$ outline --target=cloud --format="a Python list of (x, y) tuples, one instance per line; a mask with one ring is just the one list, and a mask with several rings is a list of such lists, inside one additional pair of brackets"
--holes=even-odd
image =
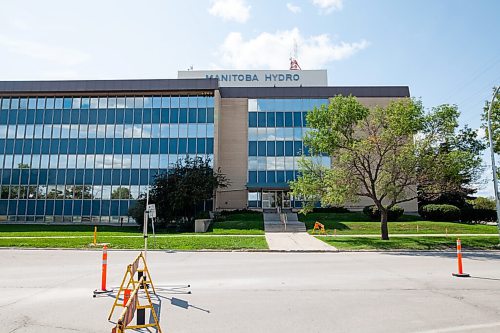
[(313, 5), (319, 8), (326, 13), (329, 13), (335, 10), (341, 10), (343, 6), (343, 0), (312, 0)]
[(291, 3), (287, 3), (286, 5), (289, 11), (295, 14), (300, 13), (301, 11), (301, 7), (293, 4)]
[(62, 65), (70, 66), (79, 64), (87, 61), (90, 57), (89, 55), (78, 50), (55, 46), (32, 41), (15, 39), (0, 35), (0, 45), (7, 51), (16, 54), (49, 61)]
[(302, 36), (298, 28), (291, 29), (293, 30), (278, 31), (274, 33), (265, 32), (252, 39), (245, 40), (240, 32), (231, 32), (219, 47), (216, 55), (221, 61), (212, 67), (219, 68), (260, 69), (283, 69), (288, 68), (290, 56), (295, 42), (297, 42), (298, 48), (298, 52), (297, 57), (302, 69), (315, 69), (322, 68), (329, 62), (341, 60), (348, 58), (357, 52), (368, 47), (369, 42), (362, 40), (358, 42), (350, 43), (345, 42), (333, 43), (330, 39), (329, 35), (324, 34), (306, 37)]
[(227, 21), (235, 21), (240, 23), (244, 23), (249, 19), (251, 6), (247, 5), (244, 0), (212, 0), (211, 6), (208, 10), (211, 15), (220, 17)]

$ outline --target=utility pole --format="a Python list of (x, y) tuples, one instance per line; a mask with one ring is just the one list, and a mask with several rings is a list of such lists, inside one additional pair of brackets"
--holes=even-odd
[(500, 238), (500, 205), (498, 187), (497, 170), (495, 162), (494, 149), (492, 136), (491, 119), (491, 113), (494, 102), (496, 97), (500, 90), (500, 86), (494, 89), (493, 96), (490, 103), (488, 111), (488, 135), (490, 148), (492, 168), (494, 185), (495, 199), (497, 215), (497, 226)]

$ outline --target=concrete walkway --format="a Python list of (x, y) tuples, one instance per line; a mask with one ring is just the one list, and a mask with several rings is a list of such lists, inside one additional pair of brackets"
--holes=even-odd
[[(450, 233), (446, 234), (423, 234), (425, 233), (419, 234), (393, 234), (389, 233), (389, 237), (486, 237), (498, 237), (498, 234), (494, 233), (495, 234), (458, 234), (454, 233), (454, 234)], [(380, 237), (380, 234), (336, 234), (338, 235), (326, 234), (327, 235), (316, 234), (316, 236), (335, 237)]]
[(319, 240), (305, 232), (292, 233), (286, 232), (266, 232), (265, 236), (270, 250), (283, 251), (338, 251), (335, 247), (331, 246), (320, 240)]

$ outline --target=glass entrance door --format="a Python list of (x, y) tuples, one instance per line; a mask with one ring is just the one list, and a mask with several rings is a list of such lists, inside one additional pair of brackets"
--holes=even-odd
[(272, 191), (268, 191), (270, 192), (262, 192), (262, 207), (263, 209), (270, 208), (275, 208), (276, 206), (276, 192)]
[(262, 209), (276, 208), (278, 207), (288, 209), (286, 208), (291, 208), (291, 199), (289, 191), (262, 191)]

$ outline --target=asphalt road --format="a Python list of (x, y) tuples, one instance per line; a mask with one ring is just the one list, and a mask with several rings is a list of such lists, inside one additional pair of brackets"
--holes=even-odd
[[(162, 332), (426, 332), (500, 332), (500, 253), (464, 253), (464, 269), (474, 277), (465, 279), (451, 277), (456, 268), (455, 254), (451, 253), (428, 252), (410, 253), (186, 253), (148, 252), (148, 260), (154, 282), (160, 291)], [(111, 297), (92, 298), (92, 291), (100, 285), (101, 252), (95, 251), (52, 250), (0, 250), (0, 332), (16, 333), (33, 332), (111, 332), (112, 324), (106, 320), (113, 301)], [(126, 264), (131, 262), (138, 252), (132, 251), (109, 251), (108, 285), (116, 286), (120, 283)], [(186, 283), (191, 284), (191, 295), (167, 287)]]

